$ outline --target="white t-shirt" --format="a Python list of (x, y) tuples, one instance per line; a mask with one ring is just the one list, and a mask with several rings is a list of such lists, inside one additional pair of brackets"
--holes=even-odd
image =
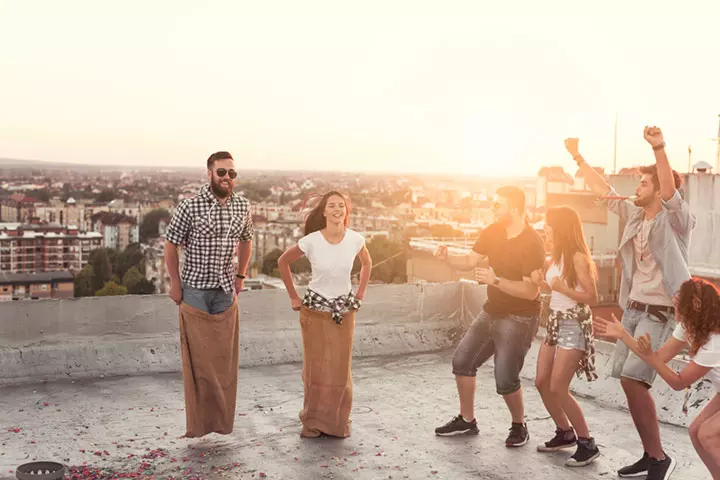
[[(705, 375), (711, 381), (717, 392), (720, 392), (720, 333), (711, 334), (707, 342), (699, 349), (697, 353), (692, 359), (698, 365), (713, 368)], [(685, 333), (681, 325), (677, 324), (672, 336), (681, 341), (686, 341), (685, 337)]]
[(365, 244), (365, 238), (353, 230), (347, 229), (342, 241), (337, 244), (330, 244), (319, 230), (299, 239), (298, 245), (310, 262), (312, 270), (312, 277), (309, 288), (328, 299), (332, 299), (350, 293), (352, 287), (351, 282), (351, 272), (354, 260)]
[(651, 253), (649, 245), (649, 234), (655, 219), (649, 220), (645, 219), (641, 225), (641, 229), (635, 236), (633, 241), (635, 260), (635, 269), (633, 274), (631, 291), (629, 297), (633, 300), (647, 304), (654, 305), (673, 306), (672, 297), (666, 291), (661, 270)]
[[(573, 308), (578, 304), (575, 300), (557, 291), (553, 291), (550, 302), (550, 308), (555, 311), (565, 311)], [(563, 266), (561, 261), (560, 266), (553, 263), (551, 264), (546, 273), (546, 282), (552, 285), (552, 282), (555, 277), (562, 277)], [(584, 290), (577, 280), (575, 290), (579, 292), (584, 292)], [(568, 286), (566, 281), (564, 286)]]

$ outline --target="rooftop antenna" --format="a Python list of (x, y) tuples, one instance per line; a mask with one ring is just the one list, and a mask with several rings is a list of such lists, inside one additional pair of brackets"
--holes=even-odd
[(716, 172), (720, 173), (720, 114), (718, 114), (718, 132), (717, 137), (713, 139), (717, 144), (716, 159)]
[[(617, 174), (617, 146), (618, 124), (618, 115), (617, 111), (615, 116), (614, 135), (614, 140), (613, 163), (613, 174)], [(718, 160), (720, 163), (720, 139), (719, 141)], [(719, 130), (719, 138), (720, 136), (720, 128)]]

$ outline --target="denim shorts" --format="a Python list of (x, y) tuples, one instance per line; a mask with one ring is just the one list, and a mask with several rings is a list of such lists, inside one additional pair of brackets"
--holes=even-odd
[(585, 350), (586, 344), (583, 330), (580, 324), (576, 318), (565, 318), (559, 321), (558, 330), (557, 346), (566, 349), (575, 349), (583, 351)]
[(490, 314), (484, 311), (475, 319), (461, 340), (454, 354), (452, 363), (454, 375), (474, 377), (477, 373), (478, 368), (494, 355), (495, 364), (494, 371), (497, 393), (501, 395), (512, 394), (520, 388), (520, 372), (523, 367), (524, 361), (539, 327), (539, 316), (525, 317), (513, 315), (502, 316)]
[(214, 289), (199, 289), (185, 285), (183, 285), (182, 294), (182, 302), (197, 309), (213, 315), (221, 313), (225, 311), (232, 306), (234, 299), (234, 292), (227, 293), (220, 288)]
[[(639, 310), (627, 308), (623, 312), (622, 324), (632, 337), (637, 338), (649, 332), (652, 342), (652, 349), (656, 350), (665, 343), (672, 333), (676, 325), (675, 319), (670, 315), (666, 322), (649, 313)], [(614, 351), (611, 377), (620, 378), (624, 377), (643, 382), (649, 386), (653, 383), (657, 373), (655, 369), (647, 364), (627, 347), (622, 341), (618, 341)]]

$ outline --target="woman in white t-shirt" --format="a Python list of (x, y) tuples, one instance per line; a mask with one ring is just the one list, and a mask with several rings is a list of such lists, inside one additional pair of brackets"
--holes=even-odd
[[(279, 270), (290, 297), (292, 310), (299, 311), (303, 342), (303, 361), (304, 405), (299, 417), (303, 425), (301, 436), (313, 438), (323, 435), (346, 437), (350, 435), (350, 414), (352, 407), (352, 386), (351, 365), (355, 315), (363, 300), (371, 272), (372, 261), (363, 236), (349, 228), (349, 203), (341, 193), (331, 191), (322, 196), (317, 204), (306, 217), (304, 236), (278, 259)], [(302, 300), (294, 287), (290, 265), (305, 255), (311, 264), (312, 278)], [(356, 256), (361, 260), (360, 282), (356, 293), (352, 292), (351, 273)]]
[(658, 374), (676, 391), (686, 389), (704, 376), (711, 381), (717, 392), (689, 426), (689, 433), (694, 447), (714, 478), (720, 480), (720, 394), (720, 314), (720, 292), (711, 282), (694, 277), (683, 284), (674, 298), (676, 319), (678, 324), (673, 335), (675, 343), (684, 342), (689, 348), (689, 352), (692, 359), (681, 372), (675, 372), (666, 364), (672, 357), (660, 351), (652, 351), (651, 337), (647, 333), (636, 341), (624, 329), (619, 321), (613, 315), (612, 320), (596, 319), (599, 331), (608, 336), (621, 339), (634, 352), (647, 363), (657, 370)]
[(542, 317), (547, 333), (538, 355), (536, 384), (546, 408), (556, 425), (555, 437), (537, 447), (538, 452), (554, 452), (575, 447), (575, 452), (566, 462), (566, 466), (577, 467), (589, 465), (599, 457), (600, 453), (595, 441), (590, 435), (589, 427), (580, 406), (569, 390), (573, 377), (583, 375), (590, 381), (597, 379), (594, 363), (595, 354), (591, 306), (597, 300), (596, 269), (585, 240), (581, 221), (577, 212), (568, 206), (548, 209), (545, 225), (546, 241), (551, 253), (551, 260), (546, 272), (539, 270), (532, 273), (531, 278), (541, 289)]

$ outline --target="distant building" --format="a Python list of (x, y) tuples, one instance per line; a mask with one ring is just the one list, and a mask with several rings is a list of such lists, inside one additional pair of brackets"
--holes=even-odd
[(21, 194), (15, 194), (8, 198), (0, 199), (0, 222), (25, 223), (29, 223), (34, 216), (34, 200)]
[(30, 299), (53, 299), (74, 298), (74, 284), (73, 275), (67, 271), (60, 272), (47, 272), (31, 274), (23, 273), (14, 273), (0, 272), (0, 301), (8, 301)]
[(555, 166), (543, 167), (539, 170), (536, 183), (536, 196), (534, 204), (538, 207), (545, 207), (547, 204), (547, 195), (551, 193), (565, 193), (573, 189), (575, 183), (572, 176), (564, 171), (563, 167)]
[(5, 223), (0, 223), (0, 271), (12, 273), (28, 273), (51, 272), (68, 270), (73, 271), (79, 271), (88, 263), (91, 251), (102, 246), (102, 235), (92, 232), (82, 232), (78, 230), (57, 225), (28, 225)]
[(91, 217), (92, 225), (94, 231), (102, 234), (103, 238), (103, 245), (108, 248), (123, 250), (130, 244), (139, 242), (139, 227), (135, 218), (120, 213), (100, 212)]

